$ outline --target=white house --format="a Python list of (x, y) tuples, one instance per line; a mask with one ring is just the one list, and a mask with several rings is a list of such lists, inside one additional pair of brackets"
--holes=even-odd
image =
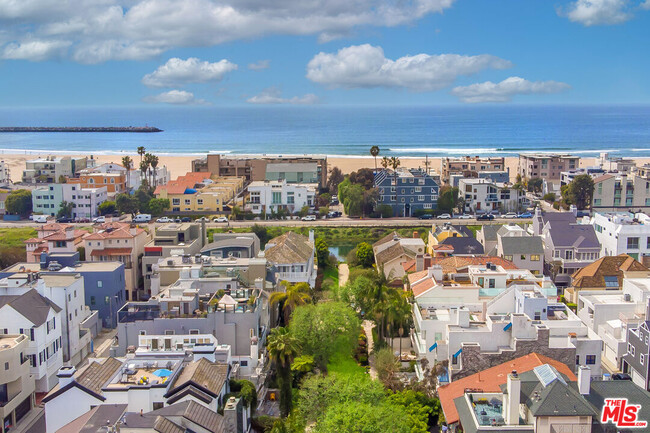
[(0, 328), (7, 334), (24, 334), (28, 340), (25, 354), (30, 360), (30, 372), (33, 376), (36, 383), (36, 392), (48, 392), (57, 382), (56, 374), (63, 365), (62, 336), (62, 320), (61, 309), (57, 305), (34, 290), (30, 290), (20, 295), (0, 295)]
[(0, 184), (4, 184), (11, 183), (9, 166), (8, 165), (3, 159), (1, 162), (0, 160)]
[(459, 197), (464, 200), (464, 211), (470, 213), (482, 213), (495, 211), (506, 212), (518, 212), (530, 206), (530, 202), (523, 191), (513, 188), (507, 184), (494, 182), (489, 179), (479, 178), (463, 178), (459, 180)]
[(595, 213), (590, 221), (593, 225), (598, 239), (601, 245), (601, 256), (614, 256), (622, 254), (626, 254), (643, 263), (643, 257), (650, 254), (650, 217), (643, 213), (638, 213), (634, 214), (625, 212), (626, 213)]
[(107, 200), (107, 191), (106, 187), (94, 188), (83, 188), (78, 184), (50, 184), (37, 187), (32, 191), (33, 211), (36, 214), (42, 214), (52, 216), (56, 216), (63, 201), (73, 204), (72, 214), (72, 218), (77, 219), (87, 219), (92, 218), (98, 215), (98, 206)]
[[(123, 165), (111, 162), (107, 163), (101, 164), (91, 169), (83, 170), (82, 169), (81, 174), (94, 173), (101, 173), (106, 174), (117, 173), (125, 175), (127, 179), (127, 187), (133, 190), (139, 189), (142, 183), (143, 177), (142, 171), (138, 168), (129, 170), (128, 175), (126, 169)], [(166, 185), (170, 180), (171, 174), (166, 166), (156, 167), (155, 180), (156, 185)], [(153, 178), (153, 169), (149, 168), (145, 174), (149, 178)]]
[(315, 249), (314, 234), (311, 230), (308, 238), (291, 231), (268, 241), (265, 247), (264, 255), (268, 262), (275, 266), (278, 281), (287, 281), (293, 284), (301, 282), (307, 282), (311, 288), (315, 286), (318, 267), (315, 257)]
[(252, 181), (248, 187), (249, 197), (249, 202), (245, 205), (245, 210), (250, 211), (256, 214), (276, 212), (280, 210), (284, 210), (291, 214), (296, 213), (306, 206), (310, 208), (314, 207), (317, 185), (313, 184), (294, 184), (288, 183), (285, 179), (280, 181)]

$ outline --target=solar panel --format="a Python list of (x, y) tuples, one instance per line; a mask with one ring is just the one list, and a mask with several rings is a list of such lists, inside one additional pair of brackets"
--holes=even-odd
[(534, 368), (533, 370), (542, 385), (546, 387), (552, 383), (556, 380), (558, 380), (565, 385), (567, 385), (565, 381), (555, 368), (547, 364), (545, 364)]

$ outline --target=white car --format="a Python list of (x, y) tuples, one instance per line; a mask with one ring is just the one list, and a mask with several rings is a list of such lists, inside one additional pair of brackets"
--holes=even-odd
[(93, 224), (94, 223), (97, 223), (102, 224), (106, 222), (105, 217), (103, 216), (99, 216), (92, 219)]
[(303, 217), (300, 219), (303, 221), (316, 221), (316, 216), (314, 215), (307, 215)]
[(461, 214), (463, 215), (459, 215), (454, 218), (461, 219), (471, 219), (472, 217), (471, 215), (467, 214)]
[(503, 218), (508, 219), (514, 219), (518, 217), (518, 214), (513, 212), (507, 212), (503, 217)]
[(437, 219), (451, 219), (451, 215), (447, 213), (444, 213), (437, 216)]
[(213, 222), (218, 223), (225, 223), (229, 221), (227, 217), (223, 216), (219, 217), (217, 217), (213, 219)]
[(166, 217), (161, 217), (157, 219), (156, 220), (157, 223), (170, 223), (174, 221), (173, 219), (165, 216)]

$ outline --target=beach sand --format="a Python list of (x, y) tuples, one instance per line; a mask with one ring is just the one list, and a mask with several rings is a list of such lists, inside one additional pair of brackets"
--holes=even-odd
[[(328, 157), (328, 168), (337, 167), (341, 169), (343, 173), (347, 174), (360, 168), (375, 168), (375, 160), (371, 157), (337, 157)], [(4, 161), (9, 167), (12, 181), (20, 181), (26, 160), (47, 156), (47, 154), (38, 155), (34, 154), (8, 154), (0, 153), (0, 160)], [(166, 166), (171, 173), (172, 179), (184, 174), (191, 170), (191, 162), (196, 156), (159, 156), (159, 166)], [(400, 157), (401, 167), (408, 168), (425, 167), (425, 157)], [(121, 164), (122, 155), (96, 155), (97, 165), (111, 162)], [(514, 181), (517, 171), (518, 157), (506, 157), (506, 167), (511, 174), (511, 181)], [(440, 173), (442, 157), (429, 158), (429, 166)], [(580, 167), (587, 167), (595, 165), (596, 158), (581, 158)], [(637, 166), (650, 163), (650, 158), (637, 158)], [(131, 157), (135, 163), (135, 167), (139, 166), (140, 156), (132, 153)], [(377, 158), (378, 167), (380, 167), (380, 158)]]

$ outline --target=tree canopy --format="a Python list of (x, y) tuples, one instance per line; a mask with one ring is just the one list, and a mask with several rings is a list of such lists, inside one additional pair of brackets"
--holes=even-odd
[(31, 191), (23, 189), (19, 189), (11, 192), (6, 198), (5, 203), (6, 211), (10, 214), (17, 214), (24, 217), (28, 216), (32, 211), (32, 195)]
[(358, 244), (356, 250), (356, 255), (359, 265), (366, 268), (372, 267), (374, 263), (374, 253), (371, 245), (366, 242), (361, 242), (363, 243)]
[(457, 187), (453, 187), (446, 185), (440, 188), (437, 202), (437, 206), (438, 210), (447, 212), (452, 213), (457, 206), (459, 201), (458, 197), (459, 193), (459, 189)]

